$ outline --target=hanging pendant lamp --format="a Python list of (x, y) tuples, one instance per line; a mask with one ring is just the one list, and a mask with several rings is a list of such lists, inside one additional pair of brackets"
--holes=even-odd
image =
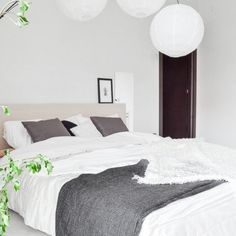
[(171, 57), (179, 57), (184, 56), (192, 52), (197, 49), (203, 38), (204, 34), (204, 24), (202, 19), (198, 12), (191, 7), (186, 5), (180, 4), (174, 4), (176, 5), (171, 5), (164, 8), (155, 16), (152, 23), (150, 32), (152, 41), (157, 50)]
[(99, 15), (104, 9), (106, 7), (107, 1), (108, 0), (57, 0), (59, 1), (59, 5), (63, 13), (68, 17), (75, 20), (83, 21), (87, 21), (92, 19)]
[(118, 5), (120, 6), (123, 11), (130, 15), (134, 17), (141, 18), (147, 17), (155, 13), (160, 10), (163, 5), (165, 4), (166, 0), (117, 0)]

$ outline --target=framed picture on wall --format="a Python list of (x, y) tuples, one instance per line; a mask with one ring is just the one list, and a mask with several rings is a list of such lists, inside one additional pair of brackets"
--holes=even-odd
[(102, 78), (98, 78), (98, 102), (101, 103), (113, 103), (113, 80), (111, 79)]

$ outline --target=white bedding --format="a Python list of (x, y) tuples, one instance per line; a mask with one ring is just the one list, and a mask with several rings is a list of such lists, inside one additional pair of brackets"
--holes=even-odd
[[(145, 219), (140, 236), (205, 236), (233, 236), (236, 229), (236, 186), (235, 182), (236, 176), (236, 157), (235, 152), (228, 149), (195, 140), (190, 141), (186, 140), (175, 141), (148, 134), (133, 133), (120, 133), (105, 138), (85, 139), (74, 137), (63, 137), (50, 139), (12, 152), (14, 159), (19, 160), (30, 158), (40, 153), (46, 155), (52, 160), (54, 167), (52, 175), (48, 177), (45, 172), (35, 176), (24, 173), (21, 178), (21, 190), (16, 193), (9, 187), (10, 194), (9, 207), (23, 216), (26, 224), (50, 235), (55, 235), (55, 214), (58, 194), (63, 184), (83, 173), (98, 173), (108, 168), (138, 163), (139, 159), (147, 159), (151, 162), (145, 178), (137, 181), (149, 183), (175, 183), (205, 179), (226, 179), (230, 181), (206, 192), (175, 202), (164, 208), (154, 212)], [(3, 159), (1, 164), (5, 164)]]

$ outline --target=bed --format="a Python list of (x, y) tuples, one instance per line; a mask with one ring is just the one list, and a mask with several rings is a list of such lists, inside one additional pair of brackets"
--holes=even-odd
[[(140, 232), (132, 235), (147, 236), (174, 236), (178, 235), (185, 236), (197, 236), (201, 235), (212, 236), (235, 236), (236, 208), (236, 154), (234, 150), (211, 144), (198, 140), (180, 140), (164, 139), (153, 134), (121, 132), (104, 137), (87, 138), (73, 137), (55, 137), (20, 148), (11, 153), (15, 161), (30, 158), (40, 153), (44, 154), (50, 158), (54, 166), (53, 173), (49, 176), (43, 172), (33, 176), (25, 172), (20, 179), (22, 186), (20, 191), (15, 193), (9, 185), (10, 196), (9, 201), (10, 208), (22, 216), (26, 225), (50, 235), (56, 235), (57, 221), (57, 213), (66, 207), (58, 208), (58, 200), (63, 188), (81, 176), (85, 178), (98, 177), (100, 173), (107, 173), (123, 170), (127, 167), (136, 167), (141, 160), (146, 160), (148, 164), (145, 170), (145, 175), (132, 175), (132, 182), (141, 186), (149, 186), (166, 185), (170, 186), (207, 181), (220, 182), (212, 187), (173, 200), (161, 207), (153, 210), (142, 218)], [(117, 113), (125, 122), (125, 106), (121, 104), (111, 105), (85, 104), (63, 105), (11, 105), (13, 116), (5, 119), (25, 120), (32, 119), (42, 119), (55, 117), (64, 118), (79, 113), (88, 116), (94, 115), (99, 116), (109, 116)], [(103, 217), (99, 215), (88, 219), (89, 225), (95, 225)], [(85, 235), (107, 235), (101, 232), (97, 233), (93, 233)], [(8, 146), (1, 140), (2, 149)], [(5, 120), (1, 120), (1, 128)], [(1, 164), (5, 162), (3, 157)], [(124, 234), (120, 231), (119, 236)], [(76, 235), (71, 233), (66, 235)]]

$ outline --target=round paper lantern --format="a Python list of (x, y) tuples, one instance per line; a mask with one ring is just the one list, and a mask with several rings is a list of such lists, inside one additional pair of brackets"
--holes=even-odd
[(64, 13), (67, 16), (75, 20), (86, 21), (96, 17), (97, 16), (103, 11), (106, 6), (107, 2), (107, 0), (59, 0), (59, 4), (61, 9)]
[(122, 10), (124, 11), (131, 16), (141, 18), (149, 16), (160, 10), (163, 5), (165, 4), (166, 0), (117, 0), (118, 3)]
[(204, 24), (202, 19), (198, 12), (191, 7), (186, 5), (180, 4), (171, 5), (162, 9), (155, 17), (151, 25), (151, 38), (155, 47), (157, 48), (157, 50), (171, 57), (179, 57), (184, 56), (192, 52), (197, 49), (203, 38), (204, 34)]

